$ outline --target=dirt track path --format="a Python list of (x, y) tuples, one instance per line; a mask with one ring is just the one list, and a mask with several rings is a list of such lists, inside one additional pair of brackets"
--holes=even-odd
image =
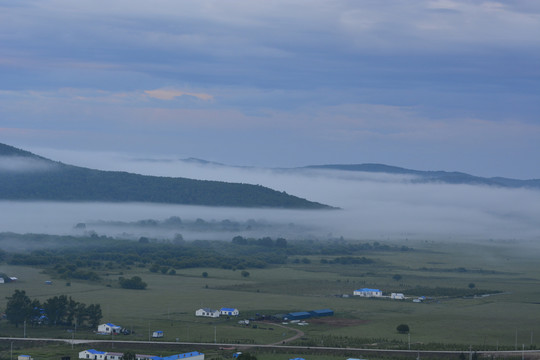
[(289, 330), (296, 332), (296, 333), (297, 334), (292, 337), (285, 339), (282, 340), (278, 342), (269, 344), (267, 345), (282, 345), (293, 341), (304, 336), (304, 332), (298, 329), (290, 327), (285, 326), (281, 324), (272, 323), (268, 322), (260, 322), (269, 325), (276, 326)]

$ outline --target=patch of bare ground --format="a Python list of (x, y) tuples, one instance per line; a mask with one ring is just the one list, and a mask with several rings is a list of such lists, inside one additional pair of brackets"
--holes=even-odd
[(340, 318), (330, 317), (327, 317), (323, 318), (319, 318), (306, 320), (313, 324), (317, 324), (328, 325), (338, 327), (343, 327), (359, 325), (364, 324), (369, 322), (367, 320), (353, 319)]

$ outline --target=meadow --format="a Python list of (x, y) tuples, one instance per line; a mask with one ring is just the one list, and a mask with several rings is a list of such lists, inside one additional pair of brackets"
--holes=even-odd
[[(52, 278), (39, 267), (0, 265), (0, 272), (19, 278), (16, 282), (0, 285), (0, 309), (4, 309), (9, 295), (16, 289), (25, 290), (30, 298), (43, 301), (52, 296), (65, 294), (80, 302), (101, 304), (104, 322), (112, 322), (134, 331), (131, 335), (118, 335), (118, 340), (149, 340), (151, 331), (162, 330), (165, 338), (150, 340), (210, 343), (272, 344), (280, 342), (295, 335), (298, 328), (305, 334), (291, 345), (415, 349), (483, 350), (537, 348), (540, 334), (540, 274), (537, 261), (540, 250), (532, 242), (487, 240), (474, 242), (403, 241), (412, 250), (400, 252), (363, 252), (374, 263), (346, 265), (324, 263), (328, 256), (312, 255), (298, 259), (290, 256), (286, 264), (259, 269), (249, 269), (249, 277), (242, 276), (239, 270), (211, 268), (178, 269), (174, 275), (150, 272), (147, 268), (134, 267), (120, 271), (100, 272), (101, 282), (70, 280), (69, 287), (65, 280)], [(289, 322), (284, 329), (275, 324), (251, 322), (249, 326), (237, 324), (239, 320), (274, 314), (321, 309), (334, 309), (335, 316), (307, 320), (305, 327)], [(109, 337), (94, 334), (91, 329), (74, 329), (64, 327), (26, 326), (26, 337), (84, 338), (105, 339)], [(364, 287), (379, 288), (388, 296), (391, 292), (403, 292), (408, 299), (402, 300), (360, 298), (352, 295), (353, 290)], [(238, 318), (203, 318), (195, 316), (195, 310), (202, 308), (236, 307), (241, 311)], [(116, 285), (120, 276), (140, 276), (148, 285), (146, 290), (122, 289)], [(0, 336), (23, 337), (23, 326), (15, 327), (3, 318), (0, 322)], [(458, 295), (473, 288), (486, 295), (470, 297)], [(410, 334), (399, 333), (395, 328), (400, 324), (408, 324)], [(427, 294), (428, 301), (417, 303), (411, 299)], [(44, 284), (51, 279), (52, 285)]]

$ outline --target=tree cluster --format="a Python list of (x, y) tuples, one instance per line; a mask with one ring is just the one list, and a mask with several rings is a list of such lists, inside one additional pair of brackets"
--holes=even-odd
[(147, 283), (146, 283), (138, 276), (133, 276), (133, 277), (129, 279), (122, 277), (119, 278), (119, 282), (121, 287), (127, 289), (143, 290), (147, 287)]
[(99, 304), (94, 304), (88, 305), (74, 300), (66, 295), (54, 296), (41, 303), (36, 299), (33, 300), (29, 298), (24, 290), (15, 290), (12, 296), (7, 297), (6, 314), (7, 320), (12, 323), (17, 327), (25, 321), (31, 325), (68, 326), (76, 325), (81, 326), (97, 327), (102, 317), (102, 311)]

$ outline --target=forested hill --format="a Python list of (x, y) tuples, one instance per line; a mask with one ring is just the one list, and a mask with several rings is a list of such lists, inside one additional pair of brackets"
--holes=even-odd
[(304, 167), (308, 169), (320, 169), (364, 172), (409, 175), (415, 176), (410, 182), (419, 183), (431, 183), (435, 182), (440, 183), (459, 184), (482, 185), (515, 188), (533, 188), (540, 189), (540, 179), (523, 180), (500, 177), (494, 177), (488, 178), (476, 176), (461, 172), (435, 171), (424, 171), (414, 170), (398, 167), (381, 164), (376, 164), (368, 163), (366, 164), (357, 164), (345, 165), (341, 164), (325, 165), (315, 165)]
[(147, 176), (123, 172), (94, 170), (60, 163), (39, 156), (4, 144), (0, 144), (0, 199), (11, 200), (72, 201), (137, 202), (146, 202), (217, 206), (290, 208), (301, 209), (327, 209), (331, 207), (257, 185), (165, 177)]

